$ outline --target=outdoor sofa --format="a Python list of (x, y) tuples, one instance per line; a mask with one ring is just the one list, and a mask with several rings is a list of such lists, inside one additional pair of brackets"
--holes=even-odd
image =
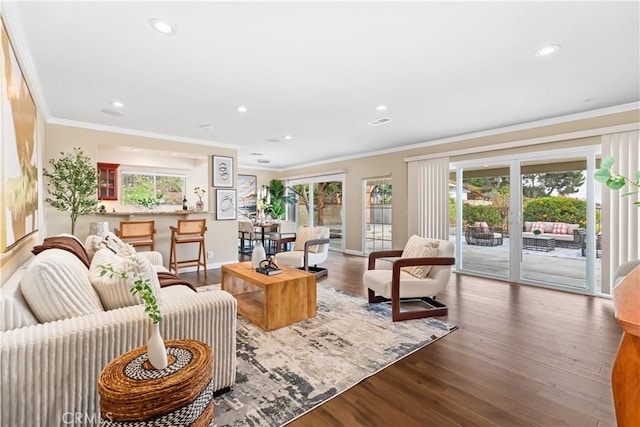
[(523, 238), (534, 237), (537, 235), (533, 232), (537, 228), (542, 232), (537, 236), (550, 236), (554, 238), (556, 247), (562, 247), (567, 248), (580, 249), (581, 242), (576, 237), (574, 231), (580, 228), (580, 224), (570, 224), (558, 222), (525, 221), (522, 236)]

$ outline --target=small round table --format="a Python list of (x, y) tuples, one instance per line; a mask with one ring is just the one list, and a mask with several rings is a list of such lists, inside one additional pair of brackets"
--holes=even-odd
[(111, 361), (100, 374), (98, 385), (100, 398), (101, 426), (136, 426), (138, 421), (143, 426), (173, 426), (182, 425), (207, 426), (213, 418), (214, 410), (212, 375), (213, 361), (212, 351), (207, 344), (193, 340), (165, 340), (169, 364), (165, 369), (157, 370), (149, 363), (146, 352), (146, 346), (139, 347), (124, 354)]

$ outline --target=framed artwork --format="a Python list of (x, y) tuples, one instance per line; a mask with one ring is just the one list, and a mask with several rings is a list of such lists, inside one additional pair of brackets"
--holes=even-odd
[(216, 220), (236, 220), (236, 190), (216, 189)]
[(234, 176), (233, 163), (233, 157), (215, 156), (214, 154), (212, 163), (213, 171), (213, 187), (233, 187)]
[(0, 200), (0, 208), (2, 212), (0, 224), (0, 251), (4, 253), (26, 237), (38, 230), (38, 205), (37, 192), (38, 184), (36, 130), (37, 111), (7, 34), (4, 24), (0, 19), (1, 34), (0, 77), (1, 94), (0, 109), (0, 132), (2, 158)]
[(243, 216), (248, 217), (256, 214), (257, 204), (257, 175), (246, 175), (238, 174), (238, 210)]

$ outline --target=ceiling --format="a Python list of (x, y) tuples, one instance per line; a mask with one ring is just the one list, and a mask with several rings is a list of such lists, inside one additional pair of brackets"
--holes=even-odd
[[(334, 159), (390, 150), (470, 133), (640, 102), (640, 2), (192, 2), (47, 2), (6, 3), (2, 6), (10, 36), (18, 40), (19, 57), (29, 71), (29, 82), (48, 122), (83, 125), (202, 144), (237, 148), (240, 166), (284, 169)], [(176, 28), (173, 35), (160, 34), (149, 24), (152, 18), (164, 18)], [(536, 57), (535, 51), (549, 44), (562, 46), (554, 55)], [(367, 123), (386, 116), (394, 121), (374, 127)], [(119, 108), (110, 104), (116, 99), (125, 105)], [(375, 109), (381, 104), (388, 106), (384, 112)]]

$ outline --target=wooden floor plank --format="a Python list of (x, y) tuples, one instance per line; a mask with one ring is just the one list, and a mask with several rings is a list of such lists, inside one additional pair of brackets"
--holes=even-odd
[[(477, 425), (524, 426), (528, 425), (555, 426), (562, 425), (604, 427), (616, 426), (610, 381), (613, 362), (622, 332), (613, 318), (612, 300), (464, 275), (454, 275), (439, 299), (449, 305), (449, 317), (444, 319), (459, 325), (459, 330), (417, 351), (290, 423), (291, 426), (458, 426)], [(365, 298), (367, 294), (361, 279), (366, 267), (366, 258), (330, 252), (328, 261), (322, 265), (329, 269), (329, 277), (320, 281), (321, 285), (334, 287)], [(180, 275), (200, 285), (220, 283), (220, 269), (209, 270), (208, 280), (194, 272)]]

